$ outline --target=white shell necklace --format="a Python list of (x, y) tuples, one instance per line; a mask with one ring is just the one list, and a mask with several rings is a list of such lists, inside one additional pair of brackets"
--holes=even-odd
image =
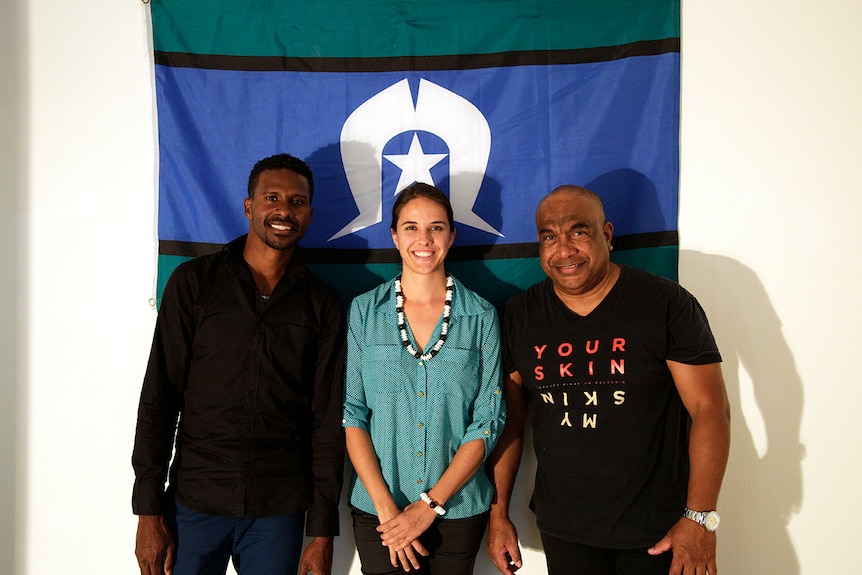
[(444, 344), (448, 333), (451, 310), (451, 305), (453, 297), (454, 281), (451, 275), (447, 274), (446, 289), (442, 323), (439, 340), (430, 347), (429, 351), (423, 354), (416, 350), (410, 342), (406, 327), (404, 309), (404, 300), (401, 288), (401, 273), (395, 279), (394, 283), (396, 300), (396, 309), (398, 320), (398, 326), (402, 342), (410, 354), (422, 361), (428, 361), (438, 353)]

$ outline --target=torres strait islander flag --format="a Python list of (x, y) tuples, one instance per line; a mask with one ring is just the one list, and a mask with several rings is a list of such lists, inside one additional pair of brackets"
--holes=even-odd
[(538, 262), (534, 211), (541, 197), (560, 184), (578, 184), (601, 195), (615, 230), (613, 259), (676, 279), (678, 254), (679, 0), (151, 0), (159, 142), (158, 295), (171, 271), (183, 260), (212, 251), (249, 229), (242, 206), (249, 171), (257, 160), (284, 151), (307, 161), (315, 174), (314, 219), (302, 243), (314, 270), (347, 300), (395, 275), (401, 267), (389, 233), (389, 215), (396, 193), (413, 181), (432, 183), (448, 194), (453, 204), (457, 234), (446, 268), (474, 290), (497, 305), (545, 277)]

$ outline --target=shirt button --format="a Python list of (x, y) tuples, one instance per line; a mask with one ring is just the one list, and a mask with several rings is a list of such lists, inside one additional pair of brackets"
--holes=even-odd
[(422, 484), (423, 482), (422, 478), (421, 480), (420, 478), (418, 481), (417, 479), (417, 484)]
[(423, 452), (420, 451), (417, 453), (418, 457), (422, 457), (423, 456)]
[(425, 393), (424, 395), (424, 392), (419, 392), (419, 397), (424, 397)]
[(417, 364), (420, 366), (424, 366), (424, 362), (421, 361)]
[(487, 435), (489, 435), (490, 431), (489, 433), (489, 430), (484, 430), (484, 434)]
[(418, 426), (419, 428), (423, 428), (424, 426), (424, 424), (423, 423), (419, 423)]

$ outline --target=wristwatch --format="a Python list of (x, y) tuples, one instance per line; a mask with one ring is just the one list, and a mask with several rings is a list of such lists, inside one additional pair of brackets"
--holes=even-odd
[(715, 511), (695, 511), (685, 507), (683, 516), (701, 525), (709, 532), (714, 532), (719, 527), (720, 521), (720, 515)]

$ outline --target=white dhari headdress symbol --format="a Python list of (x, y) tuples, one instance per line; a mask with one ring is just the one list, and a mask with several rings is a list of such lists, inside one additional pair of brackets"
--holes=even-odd
[[(498, 236), (503, 235), (473, 211), (490, 155), (491, 136), (488, 124), (481, 112), (468, 100), (429, 81), (421, 78), (415, 108), (408, 81), (404, 79), (380, 92), (360, 105), (345, 121), (340, 138), (342, 159), (349, 185), (360, 214), (332, 237), (330, 241), (366, 228), (382, 221), (382, 160), (384, 147), (394, 137), (408, 131), (414, 131), (413, 143), (407, 156), (386, 156), (405, 171), (397, 187), (420, 180), (430, 184), (430, 167), (440, 161), (445, 155), (423, 154), (415, 132), (424, 131), (435, 134), (445, 142), (449, 149), (450, 195), (455, 221)], [(370, 162), (357, 144), (369, 145), (373, 151), (374, 162)]]

